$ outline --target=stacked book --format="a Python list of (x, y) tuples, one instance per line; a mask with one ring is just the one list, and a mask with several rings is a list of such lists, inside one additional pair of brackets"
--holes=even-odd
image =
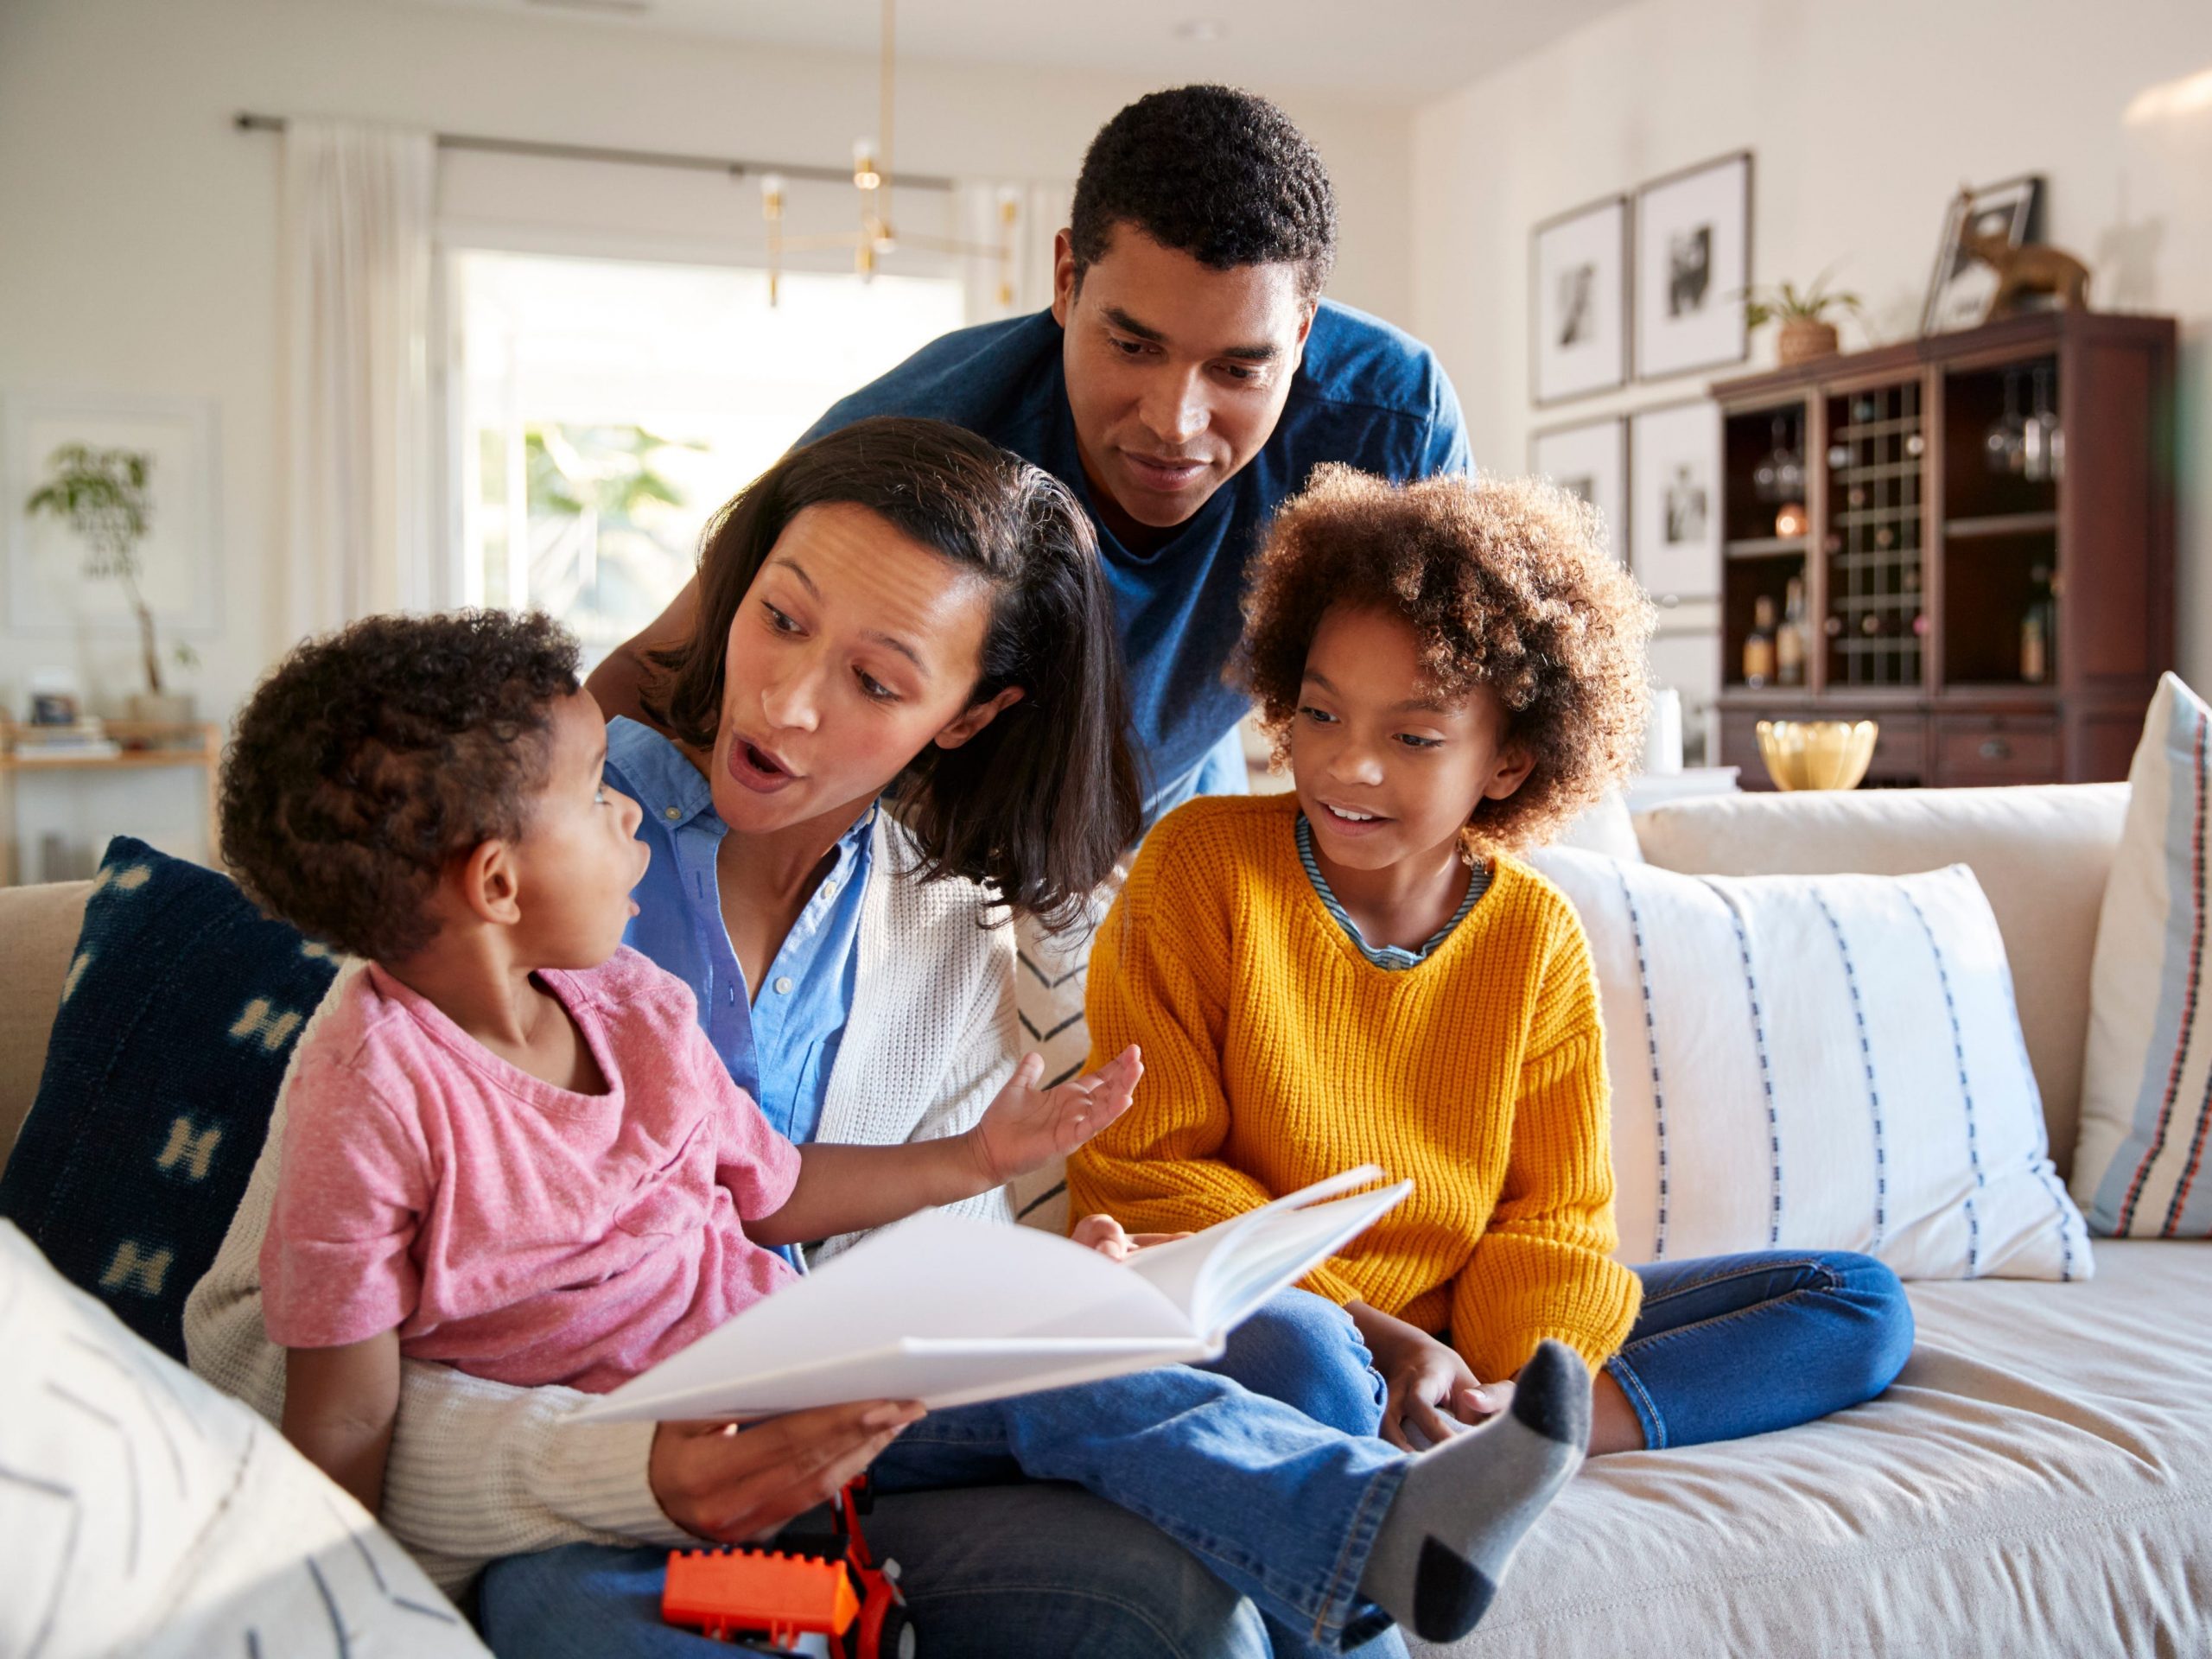
[(120, 746), (108, 736), (102, 722), (98, 718), (84, 717), (65, 724), (18, 724), (10, 728), (13, 753), (18, 761), (33, 764), (112, 757), (121, 753)]

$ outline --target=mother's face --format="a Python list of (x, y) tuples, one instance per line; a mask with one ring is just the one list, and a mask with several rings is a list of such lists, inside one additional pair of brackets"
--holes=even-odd
[(707, 767), (717, 812), (733, 830), (759, 835), (830, 817), (846, 822), (932, 742), (949, 748), (965, 743), (1021, 694), (1017, 688), (972, 704), (994, 598), (988, 581), (907, 537), (867, 507), (827, 503), (802, 509), (785, 528), (741, 603), (729, 631), (716, 750)]

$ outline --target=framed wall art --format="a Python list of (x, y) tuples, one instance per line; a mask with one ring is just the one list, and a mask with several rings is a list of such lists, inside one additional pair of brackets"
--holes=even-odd
[(71, 632), (83, 628), (133, 630), (137, 626), (122, 583), (86, 574), (89, 550), (83, 539), (54, 515), (28, 513), (28, 499), (48, 481), (56, 452), (71, 444), (131, 451), (147, 458), (148, 531), (137, 545), (141, 589), (156, 623), (168, 629), (212, 630), (219, 625), (219, 477), (214, 404), (210, 400), (23, 391), (0, 398), (0, 537), (6, 547), (0, 600), (8, 627), (28, 632)]
[(1967, 233), (2001, 237), (2009, 245), (2017, 247), (2039, 235), (2044, 180), (2038, 175), (2024, 175), (1996, 184), (1962, 190), (1949, 204), (1923, 316), (1921, 333), (1926, 336), (1976, 326), (1983, 321), (1999, 280), (1993, 268), (1965, 251), (1964, 239)]
[(1635, 359), (1638, 379), (1657, 379), (1743, 362), (1749, 353), (1744, 302), (1751, 280), (1752, 155), (1744, 150), (1644, 184), (1637, 194), (1635, 213)]
[(1628, 214), (1626, 199), (1616, 196), (1548, 219), (1535, 227), (1531, 248), (1531, 389), (1534, 404), (1542, 406), (1625, 385), (1628, 360)]
[(1548, 480), (1597, 508), (1604, 522), (1607, 550), (1619, 563), (1627, 563), (1629, 552), (1627, 522), (1629, 471), (1627, 427), (1622, 419), (1610, 418), (1538, 430), (1530, 435), (1529, 471)]
[(1630, 569), (1662, 608), (1692, 601), (1716, 599), (1720, 591), (1720, 417), (1714, 404), (1700, 400), (1637, 412), (1630, 420)]

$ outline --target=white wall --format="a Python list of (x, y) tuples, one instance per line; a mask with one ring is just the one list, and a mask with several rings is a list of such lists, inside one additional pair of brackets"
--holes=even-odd
[[(2212, 404), (2212, 6), (2204, 0), (2120, 0), (2092, 8), (2065, 0), (1644, 0), (1415, 113), (1412, 199), (1440, 207), (1414, 218), (1414, 327), (1438, 348), (1465, 401), (1478, 461), (1503, 472), (1525, 468), (1530, 426), (1527, 344), (1529, 231), (1541, 219), (1708, 157), (1746, 146), (1755, 151), (1753, 280), (1808, 279), (1840, 257), (1840, 280), (1866, 296), (1879, 341), (1914, 333), (1947, 201), (1961, 184), (2037, 171), (2047, 178), (2044, 235), (2092, 264), (2094, 304), (2177, 315), (2183, 332), (2180, 667), (2199, 687), (2212, 683), (2212, 467), (2205, 412)], [(1542, 425), (1681, 398), (1700, 385), (1693, 378), (1544, 410)], [(1771, 330), (1754, 340), (1754, 364), (1771, 361)], [(1847, 328), (1846, 348), (1866, 343), (1863, 332)]]
[[(469, 132), (839, 164), (874, 120), (874, 61), (486, 12), (301, 0), (6, 0), (0, 3), (0, 388), (74, 389), (212, 398), (220, 422), (223, 626), (194, 640), (205, 660), (195, 686), (207, 711), (226, 715), (285, 643), (278, 634), (277, 140), (231, 130), (236, 111), (343, 115)], [(898, 164), (918, 174), (1068, 179), (1102, 120), (1147, 86), (1128, 79), (916, 65), (901, 72)], [(1327, 156), (1342, 202), (1344, 244), (1334, 292), (1401, 321), (1409, 312), (1408, 113), (1285, 93), (1281, 100)], [(669, 252), (758, 240), (758, 194), (721, 180), (594, 168), (626, 206), (621, 235), (667, 241)], [(109, 699), (137, 688), (128, 635), (73, 640), (0, 632), (0, 702), (16, 710), (30, 668), (71, 664)], [(487, 181), (527, 165), (478, 162), (453, 169), (470, 217), (485, 217)]]

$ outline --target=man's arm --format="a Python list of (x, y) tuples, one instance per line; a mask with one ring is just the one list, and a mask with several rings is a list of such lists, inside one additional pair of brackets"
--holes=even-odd
[(654, 725), (642, 705), (642, 691), (654, 671), (647, 659), (648, 652), (684, 644), (691, 639), (696, 624), (699, 601), (697, 578), (694, 575), (668, 607), (645, 628), (611, 652), (588, 677), (586, 683), (607, 720), (620, 715)]

